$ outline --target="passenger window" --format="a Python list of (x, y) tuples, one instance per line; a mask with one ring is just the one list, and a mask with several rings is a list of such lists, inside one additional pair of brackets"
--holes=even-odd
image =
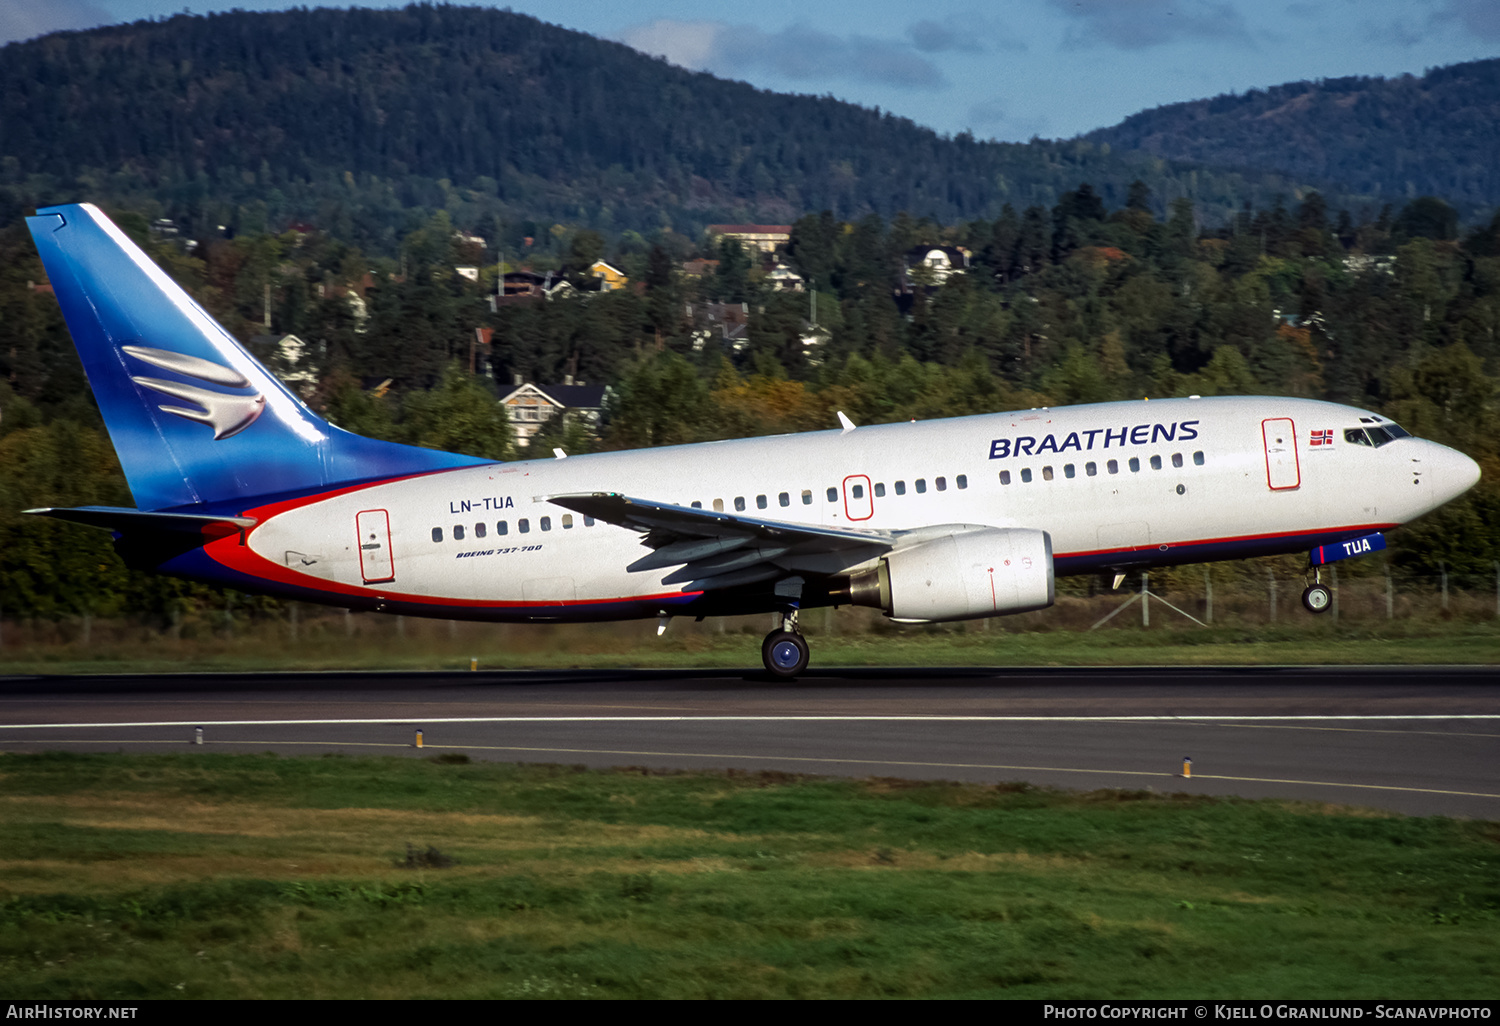
[(713, 500), (713, 511), (718, 512), (724, 512), (724, 504), (722, 498), (717, 498)]
[(551, 531), (551, 521), (550, 517), (544, 516), (540, 518), (540, 529), (543, 531)]
[(1054, 472), (1052, 466), (1045, 466), (1042, 470), (1042, 478), (1046, 481), (1052, 481), (1054, 478)]
[(481, 522), (474, 525), (474, 533), (476, 538), (482, 539), (486, 537), (486, 524)]
[(956, 479), (956, 484), (958, 489), (963, 490), (967, 488), (968, 484), (966, 475), (958, 475)]
[(443, 540), (443, 529), (440, 527), (434, 527), (431, 532), (432, 536), (432, 541), (435, 543), (441, 543)]
[(1182, 456), (1179, 452), (1172, 455), (1172, 466), (1175, 468), (1182, 468), (1184, 464)]
[(829, 487), (826, 493), (828, 502), (832, 503), (837, 501), (838, 491), (835, 487)]
[(691, 508), (700, 509), (702, 508), (702, 501), (695, 500), (690, 504)]
[(811, 491), (804, 489), (801, 493), (802, 503), (805, 505), (811, 505), (813, 502), (813, 497)]
[(925, 479), (917, 479), (915, 482), (915, 489), (918, 494), (926, 493), (927, 488)]
[(746, 503), (744, 497), (736, 497), (734, 500), (734, 507), (736, 511), (744, 511), (746, 507)]
[(562, 526), (564, 530), (572, 529), (574, 525), (572, 514), (565, 514), (562, 518)]
[(758, 509), (766, 509), (768, 505), (767, 495), (761, 494), (756, 497), (756, 505)]
[(1205, 462), (1204, 452), (1200, 451), (1196, 451), (1193, 455), (1193, 461), (1195, 466), (1203, 466)]
[(783, 492), (778, 494), (778, 502), (781, 507), (786, 507), (790, 506), (790, 497), (788, 492)]
[(857, 484), (852, 486), (851, 492), (854, 499), (864, 499), (864, 485)]
[(508, 534), (508, 523), (504, 521), (496, 523), (496, 533), (500, 536), (504, 536)]
[(1064, 466), (1064, 478), (1071, 479), (1075, 477), (1075, 465), (1069, 464)]
[(1009, 485), (1011, 482), (1011, 476), (1009, 470), (1003, 470), (999, 472), (999, 480), (1002, 485)]
[(1020, 478), (1023, 483), (1030, 483), (1032, 479), (1032, 473), (1030, 468), (1023, 468), (1020, 473)]
[(1129, 461), (1129, 468), (1132, 473), (1138, 473), (1140, 470), (1140, 462), (1139, 458), (1132, 457)]
[(594, 526), (595, 522), (594, 518), (590, 516), (584, 516), (584, 523), (585, 527), (590, 527)]
[(875, 483), (873, 487), (873, 492), (875, 497), (885, 497), (886, 492), (884, 483)]
[(1150, 459), (1150, 465), (1153, 470), (1161, 470), (1163, 466), (1162, 458), (1158, 455), (1153, 455)]
[(455, 541), (462, 541), (465, 537), (465, 528), (461, 525), (454, 525), (453, 530), (453, 536)]
[(894, 486), (896, 495), (898, 496), (906, 494), (906, 485), (904, 481), (897, 480)]
[(1119, 463), (1115, 460), (1112, 459), (1107, 461), (1106, 468), (1109, 475), (1114, 475), (1119, 473)]
[(947, 486), (946, 479), (945, 477), (937, 477), (935, 481), (936, 490), (940, 492), (945, 491)]
[(1085, 466), (1085, 474), (1090, 477), (1097, 476), (1097, 464), (1093, 462), (1088, 462)]
[(518, 532), (524, 534), (529, 533), (530, 527), (528, 519), (522, 519), (518, 521)]

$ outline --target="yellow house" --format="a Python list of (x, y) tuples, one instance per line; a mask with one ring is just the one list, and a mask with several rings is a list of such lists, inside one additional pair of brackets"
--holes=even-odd
[(602, 260), (597, 260), (589, 268), (590, 274), (600, 280), (599, 291), (608, 292), (623, 288), (628, 285), (629, 279), (623, 272)]

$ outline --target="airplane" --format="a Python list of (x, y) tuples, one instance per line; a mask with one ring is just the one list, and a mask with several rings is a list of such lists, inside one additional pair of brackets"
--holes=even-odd
[(1323, 565), (1385, 548), (1384, 532), (1451, 501), (1478, 482), (1479, 466), (1463, 453), (1413, 436), (1380, 414), (1329, 402), (1275, 397), (1188, 397), (1038, 409), (920, 422), (856, 426), (841, 412), (839, 428), (805, 433), (503, 463), (360, 437), (323, 420), (261, 365), (94, 206), (42, 207), (27, 221), (121, 461), (136, 507), (45, 508), (27, 512), (110, 530), (127, 565), (246, 591), (367, 611), (480, 621), (581, 622), (640, 618), (772, 613), (782, 621), (762, 642), (762, 662), (772, 678), (793, 679), (807, 667), (810, 649), (797, 624), (801, 609), (848, 604), (875, 608), (902, 623), (943, 622), (1026, 612), (1051, 606), (1058, 575), (1132, 572), (1160, 566), (1307, 551), (1312, 577), (1302, 603), (1315, 614), (1331, 605)]

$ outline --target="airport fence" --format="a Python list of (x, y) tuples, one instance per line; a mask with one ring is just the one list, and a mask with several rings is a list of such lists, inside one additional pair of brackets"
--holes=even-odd
[[(1300, 595), (1312, 576), (1287, 565), (1222, 564), (1127, 575), (1116, 591), (1108, 578), (1071, 578), (1060, 582), (1055, 606), (1035, 613), (919, 627), (892, 623), (876, 610), (850, 607), (806, 610), (800, 624), (809, 635), (1001, 632), (1196, 630), (1222, 627), (1317, 631), (1342, 623), (1378, 630), (1380, 625), (1500, 622), (1500, 570), (1494, 573), (1414, 573), (1375, 566), (1353, 574), (1334, 565), (1323, 569), (1323, 580), (1333, 591), (1333, 606), (1319, 616), (1303, 609)], [(648, 641), (656, 636), (656, 620), (580, 625), (493, 624), (352, 612), (303, 603), (256, 600), (229, 594), (219, 604), (199, 602), (168, 615), (7, 619), (0, 604), (0, 661), (46, 650), (76, 653), (184, 645), (258, 650), (263, 656), (285, 646), (303, 650), (457, 648), (479, 641), (520, 652), (566, 650), (573, 647), (596, 652)], [(779, 614), (671, 621), (671, 635), (762, 634), (780, 624)]]

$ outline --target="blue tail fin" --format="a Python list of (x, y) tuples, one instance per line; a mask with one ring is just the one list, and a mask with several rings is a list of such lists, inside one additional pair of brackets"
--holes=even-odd
[(336, 428), (313, 413), (242, 347), (92, 204), (43, 207), (28, 223), (138, 505), (144, 510), (231, 504), (249, 498), (485, 463), (480, 459), (363, 438)]

